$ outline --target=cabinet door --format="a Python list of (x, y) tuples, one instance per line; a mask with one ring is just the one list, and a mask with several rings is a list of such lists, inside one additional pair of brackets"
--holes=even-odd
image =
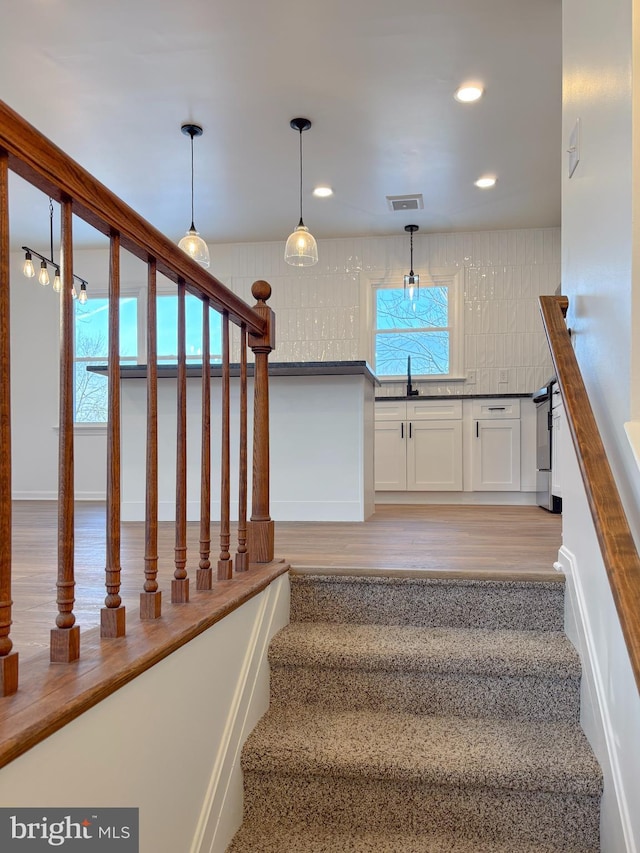
[(376, 421), (375, 426), (375, 490), (384, 491), (406, 490), (407, 485), (406, 474), (406, 442), (405, 438), (407, 425), (404, 421)]
[(417, 491), (462, 491), (462, 420), (457, 420), (408, 421), (407, 454), (407, 489)]
[(520, 419), (498, 419), (494, 420), (476, 420), (472, 448), (472, 490), (477, 491), (518, 491), (520, 487)]

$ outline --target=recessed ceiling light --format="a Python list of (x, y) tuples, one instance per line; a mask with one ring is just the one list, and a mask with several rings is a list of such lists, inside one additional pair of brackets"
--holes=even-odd
[(464, 103), (474, 102), (481, 98), (483, 94), (483, 88), (477, 84), (465, 84), (456, 91), (454, 96), (457, 101)]
[(317, 197), (328, 197), (333, 195), (333, 191), (331, 187), (325, 186), (319, 186), (313, 189), (313, 195)]
[(496, 184), (497, 178), (492, 176), (485, 176), (480, 178), (474, 182), (475, 186), (482, 188), (491, 188)]

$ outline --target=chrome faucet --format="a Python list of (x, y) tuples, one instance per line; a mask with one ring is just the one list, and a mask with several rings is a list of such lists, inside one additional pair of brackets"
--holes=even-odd
[(407, 363), (407, 383), (406, 394), (408, 397), (412, 396), (416, 396), (420, 393), (418, 389), (413, 390), (411, 380), (411, 358), (412, 357), (408, 356)]

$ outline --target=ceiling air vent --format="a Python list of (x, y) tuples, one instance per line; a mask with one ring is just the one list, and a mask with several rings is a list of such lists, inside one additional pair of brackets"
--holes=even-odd
[(415, 194), (411, 195), (386, 196), (387, 202), (390, 210), (403, 212), (408, 211), (420, 210), (424, 208), (423, 198), (422, 194)]

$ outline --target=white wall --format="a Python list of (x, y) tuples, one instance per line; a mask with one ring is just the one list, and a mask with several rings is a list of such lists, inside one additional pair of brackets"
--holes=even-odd
[[(568, 147), (569, 135), (577, 118), (581, 122), (580, 162), (571, 180), (567, 177), (566, 158), (563, 154), (562, 286), (570, 301), (568, 322), (573, 332), (573, 342), (595, 414), (635, 537), (640, 542), (640, 476), (624, 431), (625, 421), (638, 416), (637, 383), (638, 362), (632, 363), (633, 348), (638, 346), (637, 268), (633, 260), (639, 246), (634, 239), (632, 177), (637, 170), (638, 152), (633, 145), (632, 104), (635, 96), (632, 77), (634, 54), (632, 35), (634, 0), (563, 0), (563, 151)], [(593, 691), (593, 704), (585, 707), (584, 724), (607, 775), (608, 786), (603, 803), (603, 851), (640, 850), (640, 824), (636, 814), (625, 813), (624, 802), (635, 803), (640, 785), (639, 725), (640, 705), (598, 549), (594, 543), (576, 464), (570, 463), (563, 475), (563, 558), (570, 565), (569, 608), (579, 617), (586, 647), (592, 655), (585, 668), (600, 689)]]
[[(426, 277), (429, 270), (462, 270), (464, 291), (465, 371), (475, 370), (475, 382), (423, 383), (421, 393), (530, 393), (548, 381), (551, 369), (537, 304), (537, 295), (555, 292), (559, 282), (560, 240), (558, 228), (443, 234), (417, 234), (414, 238), (414, 268)], [(407, 234), (395, 237), (321, 240), (319, 244), (320, 262), (316, 267), (300, 270), (284, 263), (282, 243), (211, 245), (212, 272), (251, 304), (250, 287), (255, 279), (266, 278), (274, 288), (270, 304), (277, 314), (277, 348), (272, 358), (277, 361), (369, 360), (366, 294), (371, 279), (400, 280), (408, 260)], [(57, 483), (58, 361), (58, 322), (55, 293), (21, 276), (23, 255), (14, 254), (12, 272), (13, 491), (16, 498), (55, 498)], [(78, 498), (96, 498), (105, 494), (105, 433), (78, 430), (76, 442), (76, 487)], [(74, 253), (75, 270), (89, 281), (90, 294), (108, 287), (108, 253), (106, 248)], [(134, 290), (146, 287), (146, 268), (140, 261), (123, 253), (122, 288)], [(404, 383), (390, 383), (378, 392), (384, 394), (404, 393)], [(508, 382), (500, 382), (500, 370), (508, 370)]]
[(201, 853), (224, 853), (242, 818), (242, 780), (238, 760), (242, 744), (268, 706), (269, 673), (266, 652), (270, 638), (289, 620), (289, 578), (284, 574), (258, 595), (205, 632), (32, 749), (0, 770), (0, 804), (13, 807), (138, 807), (140, 820), (140, 853), (167, 851)]

